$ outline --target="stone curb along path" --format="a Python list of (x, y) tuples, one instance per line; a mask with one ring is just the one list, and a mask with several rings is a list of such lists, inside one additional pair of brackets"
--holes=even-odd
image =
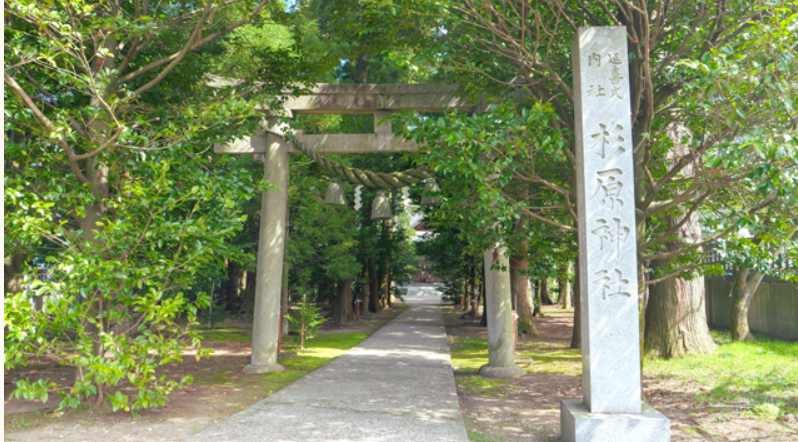
[(381, 442), (467, 442), (468, 438), (460, 411), (442, 314), (438, 306), (440, 298), (434, 288), (409, 286), (405, 301), (409, 308), (366, 340), (325, 366), (311, 373), (260, 402), (190, 438), (187, 442), (353, 442), (358, 441)]

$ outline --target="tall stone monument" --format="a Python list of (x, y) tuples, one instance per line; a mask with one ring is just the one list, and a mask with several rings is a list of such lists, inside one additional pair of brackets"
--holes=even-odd
[(561, 406), (561, 429), (563, 442), (665, 442), (670, 440), (668, 419), (641, 401), (641, 384), (633, 154), (627, 39), (625, 27), (579, 28), (573, 54), (579, 229), (578, 233), (580, 268), (581, 320), (584, 402), (563, 399)]

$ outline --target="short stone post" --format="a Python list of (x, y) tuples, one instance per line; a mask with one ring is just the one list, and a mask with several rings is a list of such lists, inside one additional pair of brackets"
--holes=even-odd
[[(262, 201), (258, 248), (255, 302), (254, 309), (251, 363), (242, 370), (248, 374), (283, 371), (283, 367), (277, 363), (280, 322), (280, 310), (283, 269), (283, 260), (286, 225), (289, 161), (287, 144), (275, 142), (267, 146), (264, 156), (264, 179), (277, 187), (277, 189), (265, 191), (262, 196)], [(252, 136), (252, 142), (262, 142), (267, 138), (261, 135)]]
[(563, 400), (561, 407), (561, 440), (565, 442), (665, 442), (670, 440), (668, 419), (641, 401), (641, 385), (634, 180), (627, 37), (625, 27), (579, 28), (573, 52), (576, 139), (579, 263), (584, 404), (577, 400)]
[[(493, 378), (509, 378), (524, 375), (524, 370), (515, 364), (514, 360), (515, 342), (515, 330), (513, 326), (513, 316), (509, 268), (509, 259), (503, 246), (485, 252), (484, 257), (486, 293), (486, 313), (488, 317), (488, 330), (489, 364), (481, 367), (479, 374), (484, 377)], [(500, 268), (491, 269), (495, 264)]]

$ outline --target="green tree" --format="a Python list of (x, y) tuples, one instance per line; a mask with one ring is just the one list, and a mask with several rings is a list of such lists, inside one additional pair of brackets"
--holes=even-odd
[[(794, 32), (797, 6), (793, 1), (721, 2), (598, 1), (585, 3), (560, 1), (496, 3), (482, 0), (436, 2), (400, 1), (402, 14), (413, 13), (432, 18), (437, 25), (429, 28), (429, 60), (441, 60), (451, 78), (469, 89), (522, 104), (540, 101), (552, 106), (554, 116), (549, 123), (567, 142), (561, 147), (568, 173), (574, 173), (573, 100), (570, 45), (579, 26), (625, 26), (628, 35), (635, 162), (635, 187), (640, 266), (645, 271), (640, 279), (648, 288), (660, 283), (668, 297), (652, 294), (649, 300), (646, 345), (648, 353), (670, 356), (709, 351), (712, 347), (701, 308), (704, 293), (697, 290), (687, 292), (672, 278), (689, 276), (702, 266), (701, 247), (731, 233), (741, 214), (759, 211), (759, 205), (724, 210), (732, 205), (728, 189), (745, 179), (756, 178), (763, 184), (796, 165), (794, 106), (796, 65)], [(560, 196), (560, 204), (573, 216), (573, 177), (559, 182), (543, 183)], [(687, 149), (675, 152), (675, 141), (666, 134), (673, 124), (684, 124), (692, 133)], [(705, 226), (706, 237), (700, 236), (699, 215), (709, 211), (730, 215), (723, 223)], [(526, 209), (530, 216), (542, 214), (538, 209)], [(527, 179), (540, 180), (536, 172)]]
[[(715, 249), (721, 257), (723, 266), (733, 270), (734, 280), (730, 295), (731, 299), (729, 317), (733, 340), (742, 341), (753, 340), (747, 318), (750, 305), (759, 285), (765, 276), (773, 277), (791, 281), (798, 281), (798, 268), (794, 265), (798, 257), (798, 218), (793, 211), (798, 204), (798, 186), (798, 174), (781, 175), (776, 193), (780, 197), (770, 199), (768, 205), (756, 214), (745, 217), (739, 225), (743, 230), (719, 243)], [(760, 193), (754, 192), (750, 197), (758, 197)], [(746, 194), (738, 197), (745, 198)], [(768, 193), (772, 191), (762, 189)]]
[(351, 208), (329, 205), (324, 202), (324, 195), (329, 179), (320, 168), (303, 157), (296, 157), (292, 162), (292, 178), (289, 190), (289, 241), (286, 246), (287, 256), (286, 263), (289, 267), (289, 283), (293, 294), (316, 292), (316, 301), (329, 300), (333, 307), (332, 318), (336, 324), (345, 324), (353, 319), (352, 302), (352, 284), (362, 270), (356, 256), (357, 238), (357, 214)]
[[(433, 226), (454, 225), (467, 243), (469, 255), (479, 256), (497, 243), (507, 244), (511, 255), (511, 284), (519, 318), (519, 328), (525, 332), (534, 332), (532, 303), (529, 298), (530, 254), (536, 255), (532, 262), (539, 260), (540, 251), (529, 247), (530, 242), (551, 228), (541, 224), (541, 219), (553, 223), (558, 228), (573, 231), (564, 205), (551, 204), (537, 209), (541, 201), (556, 198), (551, 190), (541, 183), (561, 183), (568, 176), (558, 170), (557, 164), (566, 161), (562, 155), (563, 138), (547, 122), (554, 116), (551, 106), (539, 104), (518, 110), (509, 105), (497, 107), (488, 113), (469, 115), (451, 112), (437, 118), (420, 115), (411, 121), (405, 133), (420, 144), (428, 167), (435, 171), (441, 184), (441, 202), (434, 210)], [(530, 171), (540, 171), (536, 179), (529, 179)]]
[(318, 21), (321, 32), (325, 36), (330, 51), (343, 61), (339, 69), (339, 77), (343, 82), (362, 83), (399, 83), (416, 81), (428, 74), (406, 62), (418, 49), (421, 42), (423, 24), (419, 22), (420, 17), (416, 15), (397, 16), (393, 10), (382, 7), (380, 3), (351, 0), (315, 0), (308, 2), (308, 7)]
[(320, 326), (328, 319), (320, 317), (321, 309), (313, 304), (307, 302), (306, 295), (303, 295), (302, 300), (298, 305), (298, 317), (288, 316), (290, 321), (299, 324), (300, 344), (300, 350), (305, 350), (305, 341), (315, 338)]
[[(211, 146), (255, 125), (257, 105), (267, 105), (273, 91), (296, 77), (257, 78), (273, 85), (268, 91), (254, 86), (248, 77), (234, 87), (208, 87), (207, 73), (221, 73), (216, 55), (224, 51), (221, 40), (246, 23), (269, 21), (285, 16), (282, 4), (249, 1), (172, 3), (55, 1), (46, 3), (35, 1), (6, 2), (5, 54), (6, 253), (20, 263), (35, 255), (45, 255), (51, 270), (51, 280), (24, 291), (5, 293), (5, 369), (13, 369), (40, 355), (51, 354), (76, 370), (75, 382), (69, 386), (56, 379), (30, 384), (23, 380), (17, 384), (16, 396), (44, 399), (54, 391), (63, 397), (61, 407), (74, 407), (91, 396), (96, 405), (108, 398), (115, 410), (143, 408), (164, 404), (167, 393), (190, 382), (190, 376), (174, 380), (156, 374), (159, 366), (180, 359), (186, 344), (199, 345), (199, 337), (193, 329), (197, 311), (209, 302), (203, 292), (190, 294), (196, 275), (221, 267), (224, 257), (236, 254), (227, 242), (243, 224), (240, 208), (259, 186), (255, 177), (235, 159), (212, 156)], [(45, 308), (32, 311), (33, 295), (46, 295)]]

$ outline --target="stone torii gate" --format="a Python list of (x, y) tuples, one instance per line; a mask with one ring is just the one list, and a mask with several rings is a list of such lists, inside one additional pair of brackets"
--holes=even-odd
[[(447, 109), (455, 109), (468, 112), (482, 111), (481, 106), (455, 96), (453, 87), (439, 84), (318, 84), (309, 95), (285, 98), (283, 111), (290, 117), (299, 114), (374, 114), (375, 132), (371, 134), (329, 134), (319, 135), (293, 134), (296, 142), (322, 153), (368, 153), (414, 151), (418, 148), (415, 142), (407, 141), (393, 135), (390, 121), (380, 122), (394, 112), (412, 110), (424, 112), (441, 112)], [(284, 247), (286, 223), (289, 167), (288, 154), (302, 153), (293, 143), (278, 135), (280, 128), (275, 127), (221, 146), (215, 145), (215, 152), (225, 154), (259, 154), (264, 156), (264, 178), (278, 188), (264, 192), (262, 200), (254, 312), (251, 362), (243, 370), (248, 374), (282, 371), (283, 367), (277, 363)], [(503, 336), (496, 335), (491, 341), (491, 367), (509, 362), (514, 368), (514, 347), (506, 337), (512, 330), (509, 276), (490, 270), (495, 254), (491, 250), (486, 256), (486, 267), (491, 281), (498, 281), (498, 297), (489, 286), (490, 325)]]

